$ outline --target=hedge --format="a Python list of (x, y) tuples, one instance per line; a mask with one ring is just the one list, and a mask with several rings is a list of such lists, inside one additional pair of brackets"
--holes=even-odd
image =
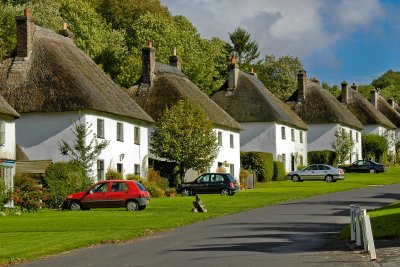
[(324, 164), (333, 165), (333, 166), (337, 165), (337, 159), (336, 152), (328, 150), (325, 150), (321, 151), (309, 151), (308, 154), (308, 160), (309, 164)]
[(281, 181), (285, 180), (285, 170), (283, 162), (278, 161), (274, 161), (274, 169), (273, 180), (276, 181)]
[(256, 174), (258, 182), (263, 182), (272, 181), (274, 170), (273, 156), (271, 153), (263, 152), (241, 152), (241, 167), (250, 171), (254, 171)]

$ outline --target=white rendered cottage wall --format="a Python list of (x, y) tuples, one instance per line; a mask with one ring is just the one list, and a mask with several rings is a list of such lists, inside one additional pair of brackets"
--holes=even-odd
[(361, 141), (361, 132), (358, 130), (350, 128), (346, 126), (342, 126), (338, 124), (331, 123), (329, 124), (309, 124), (308, 137), (308, 151), (314, 151), (329, 150), (333, 151), (332, 144), (335, 138), (335, 133), (339, 128), (343, 128), (349, 134), (351, 129), (352, 133), (352, 137), (355, 143), (354, 150), (353, 148), (352, 156), (351, 160), (350, 160), (345, 163), (349, 163), (362, 158)]
[[(104, 160), (105, 172), (108, 166), (115, 167), (117, 163), (123, 163), (123, 174), (134, 173), (135, 164), (139, 164), (142, 170), (147, 170), (148, 165), (147, 161), (148, 153), (147, 129), (146, 125), (139, 125), (136, 121), (125, 117), (102, 113), (92, 112), (81, 113), (75, 112), (59, 112), (57, 113), (29, 113), (23, 114), (22, 118), (17, 121), (16, 126), (16, 136), (17, 142), (28, 156), (30, 160), (45, 160), (49, 159), (54, 162), (69, 161), (68, 157), (61, 155), (58, 143), (61, 139), (71, 144), (76, 139), (72, 131), (74, 128), (74, 122), (81, 118), (82, 122), (88, 122), (92, 124), (91, 129), (95, 135), (97, 131), (97, 118), (104, 119), (105, 139), (110, 141), (109, 146), (102, 152), (98, 158)], [(117, 122), (122, 122), (124, 130), (124, 142), (116, 141), (116, 126)], [(134, 145), (133, 138), (133, 130), (134, 126), (140, 127), (141, 135), (140, 145)], [(97, 163), (95, 162), (92, 169), (92, 176), (96, 178)], [(121, 157), (122, 153), (125, 156)]]
[[(303, 159), (303, 164), (307, 164), (307, 131), (305, 131), (282, 124), (278, 124), (274, 122), (246, 122), (241, 124), (242, 129), (241, 134), (241, 151), (255, 151), (272, 153), (275, 161), (278, 160), (284, 162), (286, 172), (287, 171), (291, 171), (292, 169), (296, 169), (297, 165), (301, 164), (301, 156)], [(285, 137), (282, 139), (282, 126), (285, 130)], [(303, 138), (301, 143), (300, 136), (300, 131), (302, 132)], [(292, 128), (294, 132), (294, 141), (292, 141)], [(294, 164), (292, 167), (292, 160)]]

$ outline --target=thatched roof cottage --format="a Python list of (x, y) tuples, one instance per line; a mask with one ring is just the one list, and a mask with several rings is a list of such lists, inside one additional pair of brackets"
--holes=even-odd
[(336, 130), (343, 129), (351, 135), (356, 144), (350, 161), (362, 158), (361, 147), (361, 131), (364, 127), (359, 120), (347, 109), (329, 92), (321, 87), (318, 80), (314, 79), (308, 79), (305, 71), (298, 72), (298, 88), (286, 102), (290, 107), (308, 126), (308, 151), (332, 150), (332, 143), (335, 139)]
[(241, 133), (241, 151), (251, 151), (268, 152), (273, 154), (275, 160), (279, 160), (284, 163), (286, 171), (290, 171), (295, 170), (297, 165), (302, 165), (307, 163), (307, 125), (284, 103), (267, 90), (254, 71), (247, 73), (241, 71), (235, 61), (235, 57), (232, 57), (232, 62), (228, 64), (228, 79), (220, 89), (212, 94), (211, 98), (215, 102), (236, 120), (239, 122), (243, 130)]
[[(372, 102), (370, 102), (357, 90), (357, 86), (354, 84), (349, 88), (347, 82), (341, 82), (341, 94), (338, 99), (363, 125), (364, 128), (362, 132), (367, 134), (390, 135), (390, 136), (394, 134), (394, 129), (399, 128), (378, 109), (378, 105), (383, 110), (396, 121), (396, 118), (400, 127), (400, 115), (381, 97), (377, 97), (375, 89), (372, 92)], [(392, 151), (395, 148), (391, 148)]]
[[(142, 49), (142, 74), (138, 83), (130, 89), (130, 95), (156, 122), (166, 109), (172, 106), (180, 100), (190, 100), (203, 109), (212, 123), (218, 136), (218, 142), (220, 147), (218, 155), (210, 170), (215, 171), (219, 164), (224, 164), (229, 167), (230, 172), (235, 178), (239, 179), (240, 163), (239, 136), (240, 126), (237, 122), (215, 103), (181, 72), (181, 65), (179, 57), (175, 53), (169, 58), (170, 64), (168, 65), (156, 62), (155, 57), (155, 49), (150, 41), (148, 45)], [(190, 180), (197, 176), (197, 172), (191, 171), (187, 171), (185, 179)]]
[[(76, 47), (68, 29), (61, 31), (65, 36), (35, 25), (29, 14), (29, 10), (25, 10), (25, 14), (16, 18), (17, 28), (17, 45), (14, 51), (0, 63), (0, 93), (22, 117), (16, 125), (16, 138), (18, 144), (30, 160), (42, 160), (63, 161), (69, 159), (60, 154), (58, 147), (59, 140), (63, 140), (72, 143), (75, 138), (71, 131), (74, 127), (74, 122), (80, 121), (89, 125), (99, 140), (107, 140), (111, 142), (98, 158), (98, 162), (92, 167), (93, 175), (97, 172), (97, 177), (103, 180), (106, 167), (114, 168), (123, 173), (139, 173), (141, 169), (147, 168), (146, 156), (148, 152), (147, 132), (149, 125), (155, 121), (99, 68), (86, 54)], [(90, 141), (93, 136), (88, 135), (86, 142)]]

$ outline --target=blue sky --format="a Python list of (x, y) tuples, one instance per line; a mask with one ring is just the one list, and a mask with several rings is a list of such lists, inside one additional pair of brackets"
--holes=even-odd
[(350, 83), (367, 84), (390, 69), (400, 71), (400, 1), (395, 0), (227, 0), (160, 0), (163, 4), (167, 6), (173, 15), (184, 15), (196, 26), (200, 34), (205, 38), (216, 36), (229, 42), (229, 33), (239, 26), (250, 32), (253, 40), (257, 41), (261, 55), (272, 54), (277, 56), (288, 55), (299, 57), (304, 65), (309, 77), (315, 77), (332, 85), (339, 84), (344, 80)]

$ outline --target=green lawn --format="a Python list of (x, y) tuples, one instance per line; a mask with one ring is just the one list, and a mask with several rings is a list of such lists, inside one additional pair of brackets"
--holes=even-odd
[(346, 174), (346, 179), (337, 183), (313, 182), (294, 183), (290, 181), (257, 184), (257, 189), (242, 191), (231, 197), (223, 197), (219, 195), (200, 195), (209, 213), (195, 213), (191, 212), (193, 197), (182, 197), (153, 199), (146, 210), (139, 212), (128, 212), (123, 209), (81, 211), (77, 212), (66, 211), (46, 210), (35, 213), (25, 213), (21, 216), (0, 217), (0, 264), (34, 259), (40, 257), (94, 244), (134, 239), (151, 233), (175, 228), (187, 224), (215, 217), (276, 203), (317, 195), (363, 187), (371, 185), (385, 185), (399, 182), (400, 167), (391, 167), (386, 173), (373, 175), (369, 174)]

